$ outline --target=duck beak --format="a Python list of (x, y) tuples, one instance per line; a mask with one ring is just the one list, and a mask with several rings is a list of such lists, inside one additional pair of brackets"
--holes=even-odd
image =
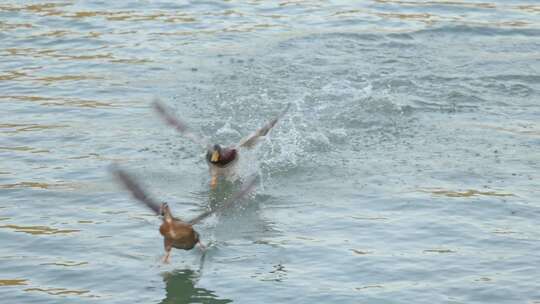
[(218, 151), (216, 150), (215, 149), (212, 153), (211, 160), (211, 162), (217, 162), (219, 161), (220, 155)]

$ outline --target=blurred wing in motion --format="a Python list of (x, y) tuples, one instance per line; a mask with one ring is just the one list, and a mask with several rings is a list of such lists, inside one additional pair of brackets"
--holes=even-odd
[(173, 127), (179, 132), (192, 141), (203, 146), (208, 149), (209, 145), (206, 140), (202, 137), (195, 134), (190, 131), (185, 123), (173, 115), (171, 113), (160, 101), (156, 100), (153, 103), (153, 107), (155, 110), (163, 119), (167, 124)]
[(266, 125), (259, 129), (255, 132), (247, 137), (241, 140), (239, 144), (238, 143), (238, 147), (243, 147), (250, 148), (254, 147), (260, 138), (267, 135), (269, 131), (273, 128), (278, 121), (282, 117), (284, 116), (290, 107), (290, 102), (286, 107), (281, 113), (266, 124)]
[(161, 205), (149, 197), (139, 184), (136, 182), (134, 178), (125, 171), (115, 166), (111, 169), (114, 175), (128, 191), (130, 191), (133, 197), (142, 202), (151, 209), (159, 216), (161, 212)]
[(206, 218), (212, 214), (216, 212), (230, 207), (234, 202), (239, 200), (248, 194), (252, 192), (255, 186), (257, 180), (257, 176), (251, 176), (246, 182), (243, 186), (241, 190), (236, 193), (230, 198), (225, 201), (221, 206), (212, 210), (207, 211), (201, 214), (188, 222), (190, 225), (196, 224)]

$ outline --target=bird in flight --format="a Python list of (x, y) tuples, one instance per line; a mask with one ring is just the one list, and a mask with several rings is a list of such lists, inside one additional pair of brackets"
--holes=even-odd
[(165, 254), (162, 260), (165, 263), (169, 263), (172, 248), (191, 250), (198, 244), (202, 250), (205, 250), (205, 245), (201, 242), (199, 233), (192, 227), (214, 213), (232, 206), (234, 202), (239, 200), (254, 190), (257, 178), (253, 176), (247, 179), (240, 190), (224, 202), (219, 207), (204, 212), (190, 220), (184, 221), (176, 217), (174, 217), (168, 204), (164, 202), (160, 204), (150, 196), (136, 180), (136, 179), (124, 170), (117, 167), (112, 167), (113, 174), (124, 187), (125, 189), (129, 191), (134, 198), (143, 203), (157, 215), (162, 216), (162, 223), (159, 230), (164, 239)]
[(162, 103), (156, 100), (153, 104), (153, 108), (166, 123), (171, 126), (187, 138), (206, 149), (206, 160), (209, 166), (211, 178), (210, 185), (212, 189), (216, 188), (218, 179), (221, 176), (230, 177), (236, 174), (235, 168), (240, 156), (240, 150), (243, 148), (253, 148), (262, 137), (266, 136), (269, 132), (286, 113), (290, 107), (290, 103), (275, 117), (269, 121), (262, 127), (243, 139), (239, 143), (228, 146), (223, 146), (217, 143), (213, 144), (209, 143), (205, 138), (192, 132), (184, 122), (172, 114), (170, 110)]

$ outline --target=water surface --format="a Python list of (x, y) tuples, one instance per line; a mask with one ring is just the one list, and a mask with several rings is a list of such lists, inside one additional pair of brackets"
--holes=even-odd
[[(0, 6), (0, 194), (0, 295), (6, 303), (416, 303), (540, 303), (539, 169), (540, 165), (540, 6), (534, 1), (396, 1), (4, 1)], [(223, 185), (215, 193), (208, 190), (208, 173), (199, 148), (164, 125), (148, 106), (155, 97), (166, 103), (195, 130), (223, 143), (234, 143), (291, 103), (291, 110), (258, 148), (246, 154), (240, 171), (245, 175), (256, 172), (263, 178), (255, 194), (232, 210), (216, 215), (197, 227), (210, 249), (204, 256), (198, 251), (173, 251), (172, 265), (161, 265), (162, 241), (157, 230), (160, 221), (115, 184), (106, 169), (113, 161), (131, 170), (158, 199), (168, 201), (175, 214), (186, 219), (210, 207), (235, 190), (235, 185)]]

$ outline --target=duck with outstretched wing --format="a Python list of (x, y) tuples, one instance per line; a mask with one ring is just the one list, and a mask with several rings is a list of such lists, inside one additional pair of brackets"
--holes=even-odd
[(153, 106), (156, 111), (163, 119), (167, 124), (173, 127), (187, 138), (200, 145), (206, 149), (206, 160), (209, 166), (211, 178), (210, 186), (215, 189), (219, 176), (224, 176), (229, 177), (235, 175), (235, 168), (239, 158), (241, 148), (253, 148), (260, 139), (268, 134), (271, 129), (275, 126), (279, 119), (289, 110), (290, 103), (275, 117), (269, 121), (262, 127), (243, 139), (237, 144), (225, 147), (218, 144), (210, 144), (204, 137), (196, 135), (189, 129), (185, 123), (171, 113), (164, 104), (158, 101), (154, 101)]
[(217, 208), (205, 212), (188, 221), (184, 221), (173, 216), (170, 208), (167, 203), (159, 203), (152, 198), (145, 192), (140, 184), (129, 173), (119, 168), (115, 167), (111, 170), (121, 184), (131, 193), (133, 197), (143, 203), (158, 215), (162, 216), (162, 223), (159, 230), (164, 239), (165, 254), (163, 258), (163, 263), (169, 263), (172, 248), (187, 250), (191, 250), (198, 244), (203, 251), (205, 247), (201, 241), (198, 233), (192, 226), (218, 211), (229, 207), (236, 201), (240, 200), (254, 189), (256, 181), (256, 176), (251, 177), (246, 181), (241, 189)]

